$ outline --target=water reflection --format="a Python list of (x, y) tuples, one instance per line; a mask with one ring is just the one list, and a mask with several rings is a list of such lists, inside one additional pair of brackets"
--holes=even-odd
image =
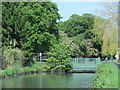
[(95, 78), (95, 74), (93, 73), (70, 73), (64, 74), (66, 73), (62, 74), (64, 73), (60, 74), (62, 73), (56, 74), (52, 74), (43, 73), (39, 74), (29, 75), (17, 77), (9, 79), (4, 79), (3, 82), (3, 88), (89, 88), (87, 87), (91, 88), (92, 86), (93, 79)]

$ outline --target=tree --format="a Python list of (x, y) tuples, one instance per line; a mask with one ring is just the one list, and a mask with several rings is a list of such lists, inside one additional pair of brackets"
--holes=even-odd
[(103, 18), (99, 16), (95, 16), (94, 19), (94, 29), (93, 30), (94, 38), (92, 38), (92, 41), (95, 48), (97, 48), (100, 53), (101, 55), (102, 53), (101, 54), (102, 51), (103, 41), (103, 37), (106, 26), (106, 22), (107, 24), (106, 19)]
[(94, 16), (91, 14), (83, 14), (83, 16), (80, 16), (76, 14), (72, 14), (74, 15), (71, 15), (69, 19), (66, 21), (65, 20), (61, 26), (61, 30), (65, 31), (66, 34), (70, 37), (72, 37), (85, 32), (85, 31), (93, 29), (94, 21)]
[(118, 34), (117, 30), (118, 30), (116, 26), (112, 24), (112, 23), (108, 18), (108, 22), (107, 24), (106, 22), (107, 26), (105, 29), (103, 36), (103, 40), (102, 53), (108, 55), (112, 53), (114, 56), (116, 54), (118, 47), (118, 36), (117, 32)]
[(108, 55), (112, 52), (113, 55), (115, 55), (117, 51), (118, 45), (118, 27), (117, 25), (119, 21), (118, 16), (118, 3), (111, 2), (109, 3), (102, 3), (103, 9), (102, 11), (98, 10), (100, 11), (96, 14), (99, 14), (104, 17), (106, 17), (106, 19), (102, 19), (101, 17), (101, 19), (98, 17), (95, 18), (95, 23), (94, 28), (95, 28), (94, 30), (96, 31), (96, 35), (100, 38), (100, 41), (101, 39), (103, 43), (102, 46), (102, 54), (107, 55)]
[(43, 52), (49, 51), (49, 47), (56, 43), (58, 38), (59, 38), (58, 31), (58, 27), (57, 20), (61, 19), (60, 18), (60, 14), (59, 16), (57, 5), (55, 3), (51, 2), (3, 2), (2, 5), (3, 9), (2, 10), (2, 27), (3, 39), (2, 37), (3, 46), (6, 46), (17, 47), (23, 50), (25, 55), (29, 57), (30, 55), (31, 57), (32, 53)]
[(118, 24), (119, 19), (118, 14), (118, 6), (119, 6), (118, 2), (102, 2), (101, 5), (103, 8), (103, 10), (101, 11), (99, 10), (100, 15), (101, 15), (107, 18), (111, 18), (115, 24), (116, 21)]
[(69, 70), (70, 68), (70, 64), (69, 63), (70, 57), (68, 55), (68, 48), (65, 46), (64, 46), (60, 43), (56, 44), (55, 43), (53, 47), (51, 47), (50, 52), (47, 53), (51, 56), (47, 59), (47, 60), (53, 63), (52, 64), (51, 70), (56, 71), (60, 71)]
[(74, 38), (73, 43), (71, 46), (72, 47), (72, 51), (71, 51), (73, 55), (73, 56), (78, 57), (97, 57), (99, 55), (99, 51), (95, 48), (94, 47), (91, 39), (86, 39), (82, 37), (80, 36), (82, 35), (78, 35), (78, 36)]
[[(80, 16), (76, 14), (71, 15), (69, 19), (68, 20), (61, 23), (60, 22), (61, 28), (60, 26), (61, 33), (65, 34), (63, 35), (65, 36), (61, 38), (63, 38), (62, 41), (63, 39), (63, 44), (66, 44), (68, 46), (69, 50), (69, 55), (72, 57), (95, 57), (99, 55), (101, 53), (99, 53), (101, 49), (101, 45), (100, 45), (98, 37), (95, 37), (95, 33), (92, 32), (94, 32), (93, 27), (94, 29), (94, 18), (95, 16), (91, 14), (86, 14), (88, 13), (84, 14), (81, 16)], [(66, 35), (67, 33), (67, 37)]]

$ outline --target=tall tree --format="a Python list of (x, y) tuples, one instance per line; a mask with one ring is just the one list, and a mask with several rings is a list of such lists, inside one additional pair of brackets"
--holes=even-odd
[(107, 54), (108, 55), (112, 53), (114, 56), (118, 50), (118, 27), (115, 26), (117, 25), (114, 25), (112, 21), (108, 19), (106, 25), (107, 25), (104, 32), (103, 37), (103, 41), (102, 52), (103, 54)]
[(70, 37), (76, 36), (77, 35), (81, 33), (83, 33), (88, 30), (91, 30), (93, 28), (94, 24), (94, 16), (91, 14), (83, 14), (83, 16), (80, 16), (76, 14), (74, 14), (70, 16), (70, 17), (66, 22), (65, 20), (61, 26), (61, 30), (65, 31), (66, 34)]
[(101, 11), (102, 10), (97, 10), (100, 11), (96, 13), (106, 18), (106, 21), (105, 19), (101, 19), (97, 17), (96, 19), (95, 17), (95, 23), (94, 27), (97, 33), (99, 34), (97, 34), (100, 38), (101, 36), (102, 43), (103, 41), (102, 48), (102, 54), (108, 55), (112, 53), (114, 55), (116, 54), (118, 46), (118, 25), (117, 25), (119, 21), (118, 14), (118, 3), (116, 2), (117, 3), (113, 2), (109, 2), (111, 3), (105, 2), (107, 3), (102, 3), (103, 10)]
[(2, 5), (2, 30), (3, 36), (2, 43), (3, 41), (3, 46), (12, 46), (17, 47), (23, 50), (26, 55), (26, 56), (30, 56), (34, 51), (34, 53), (41, 52), (49, 51), (49, 47), (56, 43), (58, 36), (58, 27), (57, 20), (61, 19), (60, 18), (60, 14), (59, 16), (57, 5), (55, 3), (51, 2), (3, 2)]

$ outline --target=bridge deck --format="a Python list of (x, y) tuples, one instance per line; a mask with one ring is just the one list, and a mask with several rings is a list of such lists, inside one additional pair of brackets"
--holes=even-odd
[(75, 58), (71, 59), (71, 61), (72, 71), (70, 72), (95, 72), (96, 68), (97, 65), (100, 64), (100, 58)]

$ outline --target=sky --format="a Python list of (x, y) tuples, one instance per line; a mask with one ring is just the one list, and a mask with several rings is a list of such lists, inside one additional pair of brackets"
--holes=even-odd
[(81, 15), (85, 13), (88, 13), (95, 14), (95, 10), (97, 9), (101, 9), (101, 4), (98, 2), (54, 2), (57, 4), (59, 11), (59, 13), (62, 15), (60, 16), (64, 18), (60, 20), (62, 21), (66, 21), (68, 18), (69, 20), (69, 18), (72, 14), (76, 14)]

